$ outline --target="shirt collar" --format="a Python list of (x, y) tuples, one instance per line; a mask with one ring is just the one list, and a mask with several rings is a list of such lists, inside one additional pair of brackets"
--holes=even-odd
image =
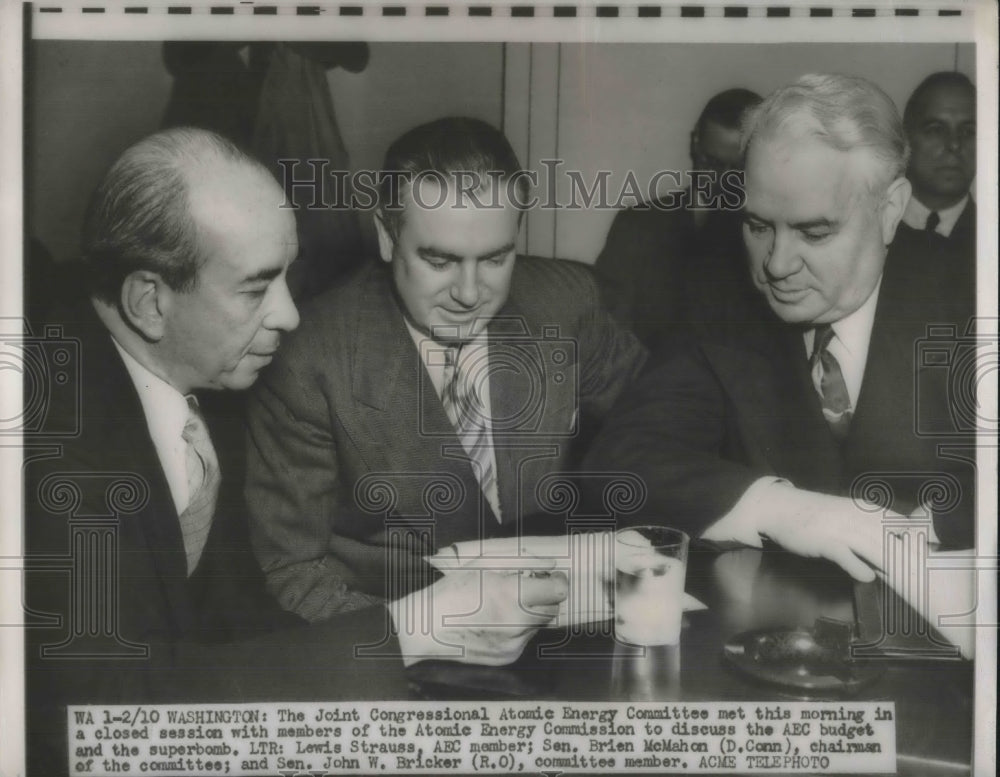
[(874, 321), (876, 307), (880, 289), (881, 281), (881, 276), (868, 299), (855, 311), (839, 321), (833, 324), (835, 334), (841, 341), (848, 352), (854, 358), (859, 359), (866, 356)]
[[(966, 194), (959, 202), (947, 208), (936, 211), (940, 220), (935, 232), (945, 237), (949, 237), (970, 199), (970, 195)], [(914, 196), (911, 196), (904, 213), (903, 220), (910, 227), (917, 230), (924, 230), (926, 222), (931, 210)]]
[(178, 512), (182, 512), (188, 500), (186, 474), (184, 468), (185, 445), (182, 435), (189, 413), (189, 406), (185, 396), (138, 361), (112, 336), (112, 341), (120, 355), (139, 396), (150, 435), (165, 474)]
[[(420, 331), (404, 316), (404, 322), (411, 337), (430, 376), (432, 383), (440, 396), (444, 386), (444, 353), (450, 345), (435, 340), (428, 335)], [(483, 328), (473, 339), (462, 344), (460, 361), (464, 362), (476, 352), (483, 348), (488, 347), (488, 329)]]

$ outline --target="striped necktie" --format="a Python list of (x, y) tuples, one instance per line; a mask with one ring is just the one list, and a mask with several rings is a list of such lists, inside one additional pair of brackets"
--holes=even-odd
[(189, 500), (188, 505), (179, 517), (187, 560), (187, 572), (189, 577), (197, 567), (211, 527), (217, 500), (220, 480), (218, 461), (196, 398), (188, 394), (188, 417), (181, 436), (186, 443), (185, 458)]
[(828, 348), (835, 334), (831, 325), (825, 324), (815, 328), (813, 350), (810, 359), (811, 372), (813, 383), (820, 397), (824, 416), (835, 437), (839, 440), (845, 439), (848, 434), (852, 412), (851, 401), (841, 369), (840, 364)]
[[(498, 521), (502, 520), (499, 502), (494, 457), (491, 444), (489, 419), (473, 375), (461, 368), (460, 347), (450, 347), (445, 351), (444, 388), (442, 395), (442, 404), (469, 458), (480, 486)], [(487, 380), (488, 370), (481, 370), (482, 378)]]

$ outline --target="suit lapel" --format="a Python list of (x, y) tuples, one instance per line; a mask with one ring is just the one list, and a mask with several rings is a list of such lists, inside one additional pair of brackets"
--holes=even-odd
[[(133, 537), (145, 546), (155, 569), (152, 579), (158, 581), (176, 624), (183, 630), (191, 623), (191, 605), (188, 594), (184, 551), (178, 516), (155, 447), (149, 434), (147, 422), (136, 389), (109, 335), (95, 318), (93, 324), (99, 328), (90, 335), (84, 361), (85, 369), (96, 370), (84, 380), (84, 387), (95, 387), (95, 391), (86, 393), (82, 410), (84, 422), (100, 425), (100, 431), (93, 436), (102, 448), (94, 454), (94, 460), (106, 462), (108, 470), (134, 473), (145, 481), (149, 489), (147, 504), (139, 512), (121, 517), (120, 537)], [(123, 568), (142, 567), (141, 559), (124, 558)], [(120, 549), (126, 553), (134, 553), (134, 549), (123, 542)]]
[(490, 325), (490, 398), (492, 415), (495, 420), (493, 434), (500, 504), (506, 533), (528, 512), (536, 510), (537, 499), (530, 486), (536, 479), (528, 474), (529, 460), (536, 458), (553, 459), (559, 456), (559, 446), (546, 433), (548, 425), (564, 417), (557, 405), (562, 399), (558, 386), (537, 371), (544, 368), (545, 354), (538, 350), (536, 333), (529, 331), (526, 316), (514, 300), (510, 300)]
[(826, 490), (841, 480), (843, 461), (838, 444), (823, 418), (821, 404), (812, 384), (801, 330), (776, 321), (762, 326), (756, 334), (739, 334), (724, 346), (725, 354), (717, 358), (709, 357), (725, 385), (731, 388), (733, 403), (745, 410), (737, 414), (745, 428), (740, 430), (740, 444), (751, 449), (734, 453), (754, 461), (767, 462), (774, 472), (780, 472), (799, 487)]
[[(398, 493), (396, 513), (415, 516), (427, 513), (425, 488), (440, 473), (447, 479), (460, 483), (465, 495), (463, 509), (436, 517), (437, 542), (452, 542), (457, 532), (467, 536), (470, 499), (481, 502), (478, 482), (421, 359), (395, 298), (388, 273), (378, 266), (369, 273), (363, 286), (351, 361), (352, 391), (362, 423), (369, 434), (363, 449), (368, 469), (393, 480)], [(415, 471), (415, 462), (425, 466), (430, 462), (436, 462), (435, 472)]]
[(927, 316), (927, 310), (897, 291), (896, 273), (902, 268), (887, 261), (873, 324), (863, 381), (849, 436), (845, 442), (845, 454), (849, 461), (880, 461), (900, 458), (886, 446), (898, 447), (900, 439), (909, 439), (914, 420), (912, 399), (917, 378), (912, 352), (923, 333), (919, 321)]
[(782, 329), (783, 333), (782, 349), (789, 380), (788, 404), (797, 410), (790, 418), (797, 429), (791, 424), (784, 429), (789, 439), (801, 439), (802, 449), (792, 450), (790, 460), (784, 464), (791, 471), (800, 471), (803, 486), (824, 490), (839, 488), (843, 480), (844, 460), (840, 443), (834, 436), (823, 414), (822, 401), (814, 386), (802, 330), (785, 325)]

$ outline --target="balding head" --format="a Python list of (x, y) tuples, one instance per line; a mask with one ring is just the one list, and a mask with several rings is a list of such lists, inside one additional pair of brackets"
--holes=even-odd
[(84, 257), (90, 269), (94, 307), (119, 344), (146, 368), (184, 394), (196, 389), (247, 389), (277, 350), (282, 333), (295, 329), (299, 318), (286, 284), (286, 269), (298, 252), (296, 223), (291, 210), (283, 207), (283, 191), (267, 170), (221, 137), (202, 130), (178, 129), (155, 134), (128, 149), (109, 171), (94, 196), (86, 221)]
[(132, 271), (145, 270), (157, 273), (175, 290), (184, 290), (194, 285), (203, 256), (191, 202), (192, 190), (224, 171), (238, 170), (267, 186), (277, 187), (277, 183), (264, 167), (229, 141), (212, 132), (191, 128), (178, 128), (157, 133), (129, 147), (109, 169), (93, 194), (84, 220), (82, 249), (91, 295), (114, 306), (118, 303), (123, 281)]

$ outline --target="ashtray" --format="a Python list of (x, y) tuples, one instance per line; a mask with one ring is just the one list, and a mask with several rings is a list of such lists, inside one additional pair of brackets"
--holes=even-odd
[(769, 629), (744, 632), (725, 643), (723, 654), (726, 661), (737, 670), (757, 680), (776, 686), (817, 693), (836, 692), (854, 692), (876, 680), (885, 671), (882, 663), (851, 659), (849, 645), (837, 640), (828, 639), (829, 634), (823, 630), (787, 629)]

